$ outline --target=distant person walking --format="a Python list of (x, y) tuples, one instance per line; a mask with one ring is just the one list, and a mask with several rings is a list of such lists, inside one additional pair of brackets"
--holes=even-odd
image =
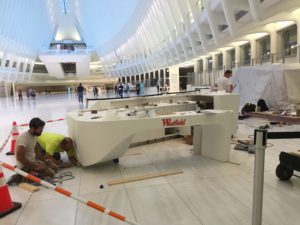
[(22, 94), (23, 96), (22, 91), (22, 89), (18, 89), (18, 97), (20, 101), (23, 100)]
[(30, 91), (28, 89), (26, 92), (27, 99), (29, 100), (30, 98)]
[(123, 88), (124, 88), (121, 82), (118, 86), (118, 93), (121, 98), (123, 98)]
[(93, 88), (93, 91), (94, 97), (98, 97), (98, 89), (95, 85)]
[(82, 102), (83, 104), (83, 100), (84, 88), (82, 85), (82, 84), (81, 82), (77, 88), (77, 93), (79, 101), (79, 103)]
[(138, 81), (136, 84), (136, 93), (139, 97), (140, 93), (140, 83)]
[(31, 89), (30, 92), (30, 94), (33, 100), (35, 100), (35, 95), (36, 97), (35, 90)]
[(160, 82), (158, 78), (156, 85), (157, 91), (159, 94), (160, 90)]

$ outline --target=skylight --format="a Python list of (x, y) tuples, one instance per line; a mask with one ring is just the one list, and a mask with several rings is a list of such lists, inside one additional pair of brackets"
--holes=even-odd
[(62, 12), (66, 14), (69, 13), (69, 0), (59, 0), (60, 2), (60, 4)]

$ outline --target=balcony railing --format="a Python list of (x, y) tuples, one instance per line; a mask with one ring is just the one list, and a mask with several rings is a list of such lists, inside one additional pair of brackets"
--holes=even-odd
[(0, 66), (0, 74), (3, 73), (14, 73), (18, 72), (16, 68), (6, 67)]
[(254, 59), (254, 64), (260, 64), (267, 63), (271, 63), (273, 58), (273, 54), (266, 54), (262, 56), (257, 58), (258, 59)]
[(75, 48), (74, 50), (68, 49), (57, 49), (45, 48), (41, 48), (39, 54), (42, 55), (62, 55), (79, 54), (83, 55), (85, 54), (89, 54), (93, 52), (93, 48), (88, 47), (86, 48)]

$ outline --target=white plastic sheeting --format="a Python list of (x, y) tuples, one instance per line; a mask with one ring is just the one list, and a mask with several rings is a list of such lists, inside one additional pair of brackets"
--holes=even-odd
[(233, 75), (234, 91), (232, 91), (240, 94), (240, 105), (241, 107), (247, 103), (257, 104), (257, 101), (261, 98), (265, 100), (268, 107), (276, 109), (284, 109), (288, 108), (291, 103), (300, 102), (300, 68), (296, 68), (288, 67), (284, 65), (263, 65), (265, 66), (251, 67), (242, 67), (236, 70), (234, 77)]

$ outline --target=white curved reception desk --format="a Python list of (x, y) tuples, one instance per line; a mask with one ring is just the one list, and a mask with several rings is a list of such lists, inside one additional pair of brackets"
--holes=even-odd
[[(236, 134), (238, 125), (238, 118), (240, 99), (239, 94), (233, 93), (218, 92), (202, 93), (198, 93), (189, 92), (185, 93), (181, 93), (164, 95), (151, 96), (137, 97), (124, 98), (120, 99), (92, 100), (90, 105), (89, 110), (93, 110), (114, 109), (123, 108), (126, 106), (130, 108), (142, 106), (143, 105), (157, 103), (157, 111), (159, 107), (164, 106), (159, 110), (172, 111), (183, 111), (196, 110), (196, 102), (208, 102), (212, 103), (209, 109), (224, 110), (233, 110), (233, 115), (232, 134)], [(182, 107), (182, 104), (176, 104), (176, 103), (189, 102), (191, 103), (187, 108)], [(163, 105), (171, 102), (175, 103), (173, 104), (169, 104), (173, 109), (167, 108)], [(192, 102), (194, 103), (192, 106)]]
[(74, 141), (75, 151), (80, 162), (83, 166), (87, 166), (115, 159), (121, 157), (128, 149), (134, 135), (140, 132), (148, 131), (159, 129), (177, 127), (193, 126), (195, 131), (194, 134), (194, 152), (218, 160), (225, 162), (229, 160), (230, 140), (231, 137), (232, 111), (220, 110), (210, 110), (199, 113), (194, 111), (178, 112), (173, 112), (169, 114), (156, 115), (154, 110), (138, 111), (134, 111), (127, 109), (118, 110), (112, 109), (110, 110), (98, 111), (97, 114), (91, 114), (91, 112), (71, 112), (67, 114), (67, 120), (69, 135)]

